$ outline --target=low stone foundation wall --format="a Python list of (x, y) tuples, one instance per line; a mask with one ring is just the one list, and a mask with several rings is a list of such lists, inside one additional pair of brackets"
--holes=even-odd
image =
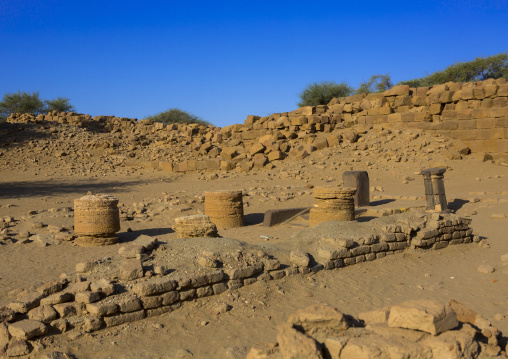
[[(309, 240), (306, 244), (311, 250), (300, 247), (301, 240), (296, 240), (290, 251), (274, 245), (274, 252), (281, 254), (277, 257), (268, 254), (255, 246), (251, 253), (234, 253), (236, 257), (240, 256), (242, 260), (235, 265), (225, 264), (220, 269), (220, 262), (207, 254), (198, 257), (196, 271), (190, 274), (181, 272), (177, 268), (170, 273), (162, 267), (155, 267), (148, 276), (142, 265), (146, 255), (157, 248), (157, 239), (147, 236), (141, 236), (133, 242), (121, 247), (119, 251), (119, 274), (114, 278), (93, 277), (92, 271), (101, 263), (94, 261), (77, 264), (75, 275), (47, 283), (33, 291), (25, 291), (15, 300), (0, 310), (0, 349), (11, 355), (14, 349), (24, 345), (29, 348), (27, 342), (45, 334), (69, 332), (70, 337), (169, 312), (177, 309), (186, 301), (219, 294), (261, 281), (279, 280), (287, 276), (302, 275), (323, 270), (330, 270), (382, 258), (388, 255), (401, 252), (410, 247), (416, 249), (441, 249), (449, 245), (473, 242), (472, 230), (469, 226), (471, 220), (452, 214), (430, 214), (422, 212), (409, 212), (395, 216), (389, 224), (385, 216), (379, 223), (372, 223), (372, 233), (366, 233), (362, 223), (347, 222), (358, 226), (358, 232), (348, 237), (321, 237), (317, 240)], [(331, 222), (326, 222), (307, 230), (311, 234), (321, 226)], [(225, 239), (213, 239), (217, 241), (232, 241)], [(171, 267), (171, 261), (166, 266)]]

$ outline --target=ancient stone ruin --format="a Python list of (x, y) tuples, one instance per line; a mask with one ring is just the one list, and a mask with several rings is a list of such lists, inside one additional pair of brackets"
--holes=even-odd
[[(339, 270), (344, 267), (402, 252), (407, 248), (438, 249), (454, 244), (471, 243), (474, 239), (469, 220), (450, 213), (431, 213), (412, 211), (406, 213), (374, 219), (368, 223), (328, 221), (298, 233), (284, 243), (261, 247), (223, 238), (183, 238), (173, 240), (170, 245), (173, 250), (181, 246), (196, 245), (204, 252), (197, 260), (187, 256), (188, 252), (184, 250), (176, 263), (174, 257), (168, 261), (159, 255), (166, 251), (156, 238), (144, 235), (120, 247), (117, 258), (111, 258), (106, 261), (94, 260), (76, 264), (76, 273), (47, 283), (32, 291), (24, 292), (8, 305), (0, 309), (0, 317), (4, 319), (0, 325), (1, 344), (8, 355), (20, 352), (27, 354), (31, 347), (30, 342), (48, 333), (87, 333), (175, 310), (187, 301), (203, 297), (215, 295), (260, 281), (278, 280), (287, 276), (305, 275), (323, 270)], [(185, 237), (185, 231), (196, 232), (196, 227), (208, 229), (211, 222), (203, 215), (185, 217), (175, 223), (175, 229)], [(214, 246), (227, 244), (234, 253), (215, 253), (207, 247)], [(325, 188), (316, 191), (326, 194), (344, 193), (344, 189)], [(353, 204), (354, 189), (348, 190), (349, 202)], [(155, 268), (148, 278), (145, 273), (147, 266)], [(335, 237), (326, 236), (332, 226)], [(347, 216), (351, 216), (351, 208), (348, 204)], [(214, 234), (206, 231), (198, 235)], [(240, 254), (242, 261), (235, 260)]]
[[(107, 116), (93, 116), (74, 113), (61, 113), (53, 112), (35, 117), (27, 114), (13, 114), (8, 119), (8, 123), (27, 124), (41, 124), (54, 122), (112, 134), (110, 140), (90, 144), (90, 147), (104, 148), (111, 157), (123, 153), (128, 158), (124, 164), (164, 171), (184, 173), (195, 171), (248, 171), (261, 168), (270, 169), (286, 160), (303, 160), (313, 152), (357, 142), (360, 134), (378, 128), (395, 130), (400, 129), (419, 130), (453, 139), (442, 153), (450, 159), (459, 159), (471, 153), (477, 154), (486, 160), (508, 163), (508, 135), (506, 131), (508, 114), (508, 84), (503, 78), (470, 83), (449, 83), (432, 87), (410, 88), (406, 85), (396, 86), (382, 93), (361, 94), (332, 100), (328, 105), (302, 107), (290, 112), (276, 113), (269, 116), (248, 116), (244, 123), (224, 127), (155, 123), (149, 120), (140, 120)], [(56, 156), (67, 156), (66, 151), (55, 151)], [(169, 144), (176, 147), (171, 151), (165, 147)]]
[(205, 208), (205, 214), (209, 216), (211, 221), (220, 229), (240, 227), (244, 225), (244, 219), (242, 195), (242, 191), (217, 191), (213, 192), (205, 192), (205, 200), (204, 204)]
[(448, 210), (448, 206), (446, 197), (443, 178), (446, 171), (446, 168), (433, 168), (420, 171), (424, 178), (425, 193), (427, 202), (427, 209), (430, 210), (440, 211), (444, 211)]
[(332, 220), (341, 221), (353, 221), (355, 218), (355, 209), (354, 196), (356, 192), (356, 188), (342, 187), (315, 187), (313, 190), (313, 194), (315, 202), (309, 214), (309, 224), (312, 226), (323, 222)]
[(312, 359), (332, 358), (341, 359), (372, 358), (425, 358), (429, 359), (456, 358), (472, 359), (478, 357), (481, 351), (485, 357), (496, 357), (501, 350), (499, 340), (499, 331), (488, 321), (461, 303), (451, 300), (446, 306), (435, 300), (414, 300), (368, 312), (360, 313), (357, 317), (344, 314), (332, 307), (324, 305), (315, 305), (298, 311), (290, 316), (286, 322), (278, 326), (276, 341), (252, 347), (247, 355), (247, 359), (303, 358)]
[(75, 200), (74, 205), (74, 231), (78, 236), (76, 243), (86, 246), (103, 245), (107, 245), (117, 243), (119, 238), (114, 235), (120, 230), (120, 223), (119, 210), (117, 206), (119, 201), (118, 198), (108, 195), (87, 195)]
[[(210, 191), (184, 200), (166, 192), (159, 202), (118, 206), (118, 198), (104, 195), (88, 195), (76, 200), (74, 207), (55, 209), (54, 214), (74, 218), (74, 228), (47, 228), (47, 237), (20, 232), (16, 238), (20, 244), (34, 242), (44, 246), (66, 241), (83, 245), (103, 245), (121, 242), (115, 255), (78, 263), (74, 271), (43, 285), (16, 292), (11, 303), (0, 309), (0, 352), (13, 356), (28, 354), (42, 336), (66, 333), (70, 338), (179, 309), (186, 302), (220, 294), (259, 282), (275, 281), (292, 276), (305, 277), (324, 270), (331, 271), (411, 250), (411, 254), (480, 240), (473, 232), (470, 219), (458, 216), (449, 210), (443, 182), (444, 164), (428, 164), (426, 157), (437, 153), (443, 158), (458, 160), (470, 154), (502, 164), (507, 162), (508, 83), (501, 79), (467, 84), (450, 83), (429, 88), (399, 86), (380, 94), (358, 95), (332, 100), (328, 105), (307, 107), (268, 116), (248, 116), (244, 123), (225, 127), (156, 123), (146, 120), (54, 112), (38, 116), (13, 114), (10, 118), (5, 148), (17, 144), (15, 136), (28, 130), (48, 132), (48, 138), (32, 138), (27, 142), (28, 162), (41, 152), (59, 160), (58, 167), (68, 175), (87, 174), (85, 166), (73, 166), (74, 158), (80, 158), (92, 174), (128, 168), (140, 168), (168, 172), (167, 177), (176, 178), (191, 171), (201, 180), (210, 181), (222, 175), (283, 167), (278, 176), (305, 182), (291, 196), (309, 195), (313, 188), (314, 206), (271, 211), (264, 219), (267, 227), (308, 215), (308, 227), (282, 241), (273, 241), (266, 235), (266, 243), (254, 245), (227, 238), (224, 231), (244, 225), (243, 203), (259, 189), (215, 191), (220, 186), (210, 186)], [(281, 329), (275, 343), (251, 350), (250, 358), (301, 355), (308, 357), (357, 357), (390, 354), (434, 358), (450, 356), (467, 357), (499, 352), (499, 331), (474, 312), (456, 303), (405, 303), (354, 317), (329, 308), (316, 308), (296, 314)], [(367, 171), (352, 171), (355, 159), (366, 152), (373, 160), (361, 168), (371, 168), (382, 162), (389, 165), (407, 163), (417, 176), (421, 168), (434, 167), (422, 171), (427, 208), (390, 208), (381, 210), (367, 223), (355, 220), (355, 206), (374, 212), (369, 201), (390, 198), (418, 201), (420, 197), (406, 194), (380, 197), (378, 189), (371, 188)], [(168, 212), (170, 207), (175, 207), (164, 224), (176, 233), (170, 244), (158, 240), (157, 235), (135, 235), (136, 227), (127, 242), (119, 233), (121, 220), (150, 220)], [(335, 167), (345, 171), (340, 184), (313, 187), (306, 169), (329, 160), (339, 153), (345, 157)], [(20, 151), (1, 151), (6, 167), (21, 166)], [(10, 235), (11, 218), (0, 220), (4, 239)], [(282, 196), (265, 196), (262, 201), (281, 200)], [(30, 218), (37, 216), (37, 212), (29, 211)], [(323, 176), (321, 184), (331, 181)], [(387, 149), (394, 142), (398, 147)]]

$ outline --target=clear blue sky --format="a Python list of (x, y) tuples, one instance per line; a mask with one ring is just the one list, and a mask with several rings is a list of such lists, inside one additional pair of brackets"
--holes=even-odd
[(68, 97), (78, 112), (96, 115), (113, 115), (140, 119), (173, 107), (188, 111), (218, 126), (240, 123), (250, 114), (263, 115), (295, 109), (299, 92), (313, 81), (345, 81), (354, 86), (376, 73), (390, 73), (394, 82), (419, 77), (443, 68), (457, 61), (464, 61), (508, 51), (508, 0), (462, 1), (287, 1), (238, 1), (25, 0), (0, 0), (0, 41), (2, 48), (0, 59), (0, 97), (9, 92), (26, 91), (39, 91), (42, 98)]

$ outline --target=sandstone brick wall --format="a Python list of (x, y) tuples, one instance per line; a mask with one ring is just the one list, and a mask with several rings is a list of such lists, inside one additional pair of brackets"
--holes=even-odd
[(346, 123), (350, 122), (361, 125), (374, 125), (379, 124), (401, 128), (415, 128), (457, 139), (464, 141), (470, 148), (472, 152), (485, 152), (490, 154), (496, 159), (506, 159), (508, 155), (508, 84), (505, 79), (489, 80), (471, 83), (448, 83), (431, 87), (411, 88), (407, 85), (397, 86), (385, 92), (339, 98), (333, 99), (329, 104), (326, 113), (332, 115), (339, 115)]
[[(243, 124), (235, 124), (221, 128), (194, 124), (172, 124), (168, 125), (147, 120), (140, 120), (110, 116), (93, 116), (74, 113), (61, 113), (53, 112), (37, 116), (14, 114), (9, 117), (8, 123), (39, 123), (50, 121), (82, 127), (95, 131), (110, 133), (120, 139), (107, 144), (113, 153), (125, 144), (124, 153), (135, 162), (143, 162), (145, 167), (175, 172), (230, 170), (236, 169), (246, 171), (258, 168), (271, 168), (287, 158), (301, 160), (312, 152), (339, 145), (344, 141), (355, 142), (358, 138), (358, 133), (377, 125), (390, 128), (417, 129), (463, 141), (474, 152), (488, 153), (498, 162), (508, 162), (508, 84), (505, 79), (489, 80), (472, 83), (448, 83), (431, 87), (411, 88), (407, 85), (397, 86), (383, 93), (362, 94), (334, 99), (327, 105), (302, 107), (290, 112), (276, 113), (266, 116), (248, 116)], [(150, 147), (142, 159), (135, 151), (143, 147)]]

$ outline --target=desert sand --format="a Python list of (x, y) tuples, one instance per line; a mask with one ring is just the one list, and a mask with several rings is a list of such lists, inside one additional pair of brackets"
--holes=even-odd
[[(5, 223), (0, 242), (0, 305), (7, 305), (21, 292), (74, 273), (76, 264), (92, 259), (107, 260), (115, 257), (122, 245), (143, 234), (155, 237), (171, 256), (175, 266), (186, 266), (180, 259), (200, 254), (199, 242), (179, 240), (172, 228), (174, 218), (203, 212), (204, 191), (223, 190), (243, 190), (246, 226), (218, 232), (225, 244), (230, 239), (257, 246), (291, 245), (292, 235), (309, 228), (304, 217), (293, 223), (267, 227), (262, 224), (264, 211), (272, 209), (313, 206), (312, 186), (341, 185), (343, 172), (349, 170), (365, 170), (369, 172), (371, 191), (371, 211), (359, 216), (356, 221), (367, 223), (373, 218), (393, 209), (425, 208), (423, 180), (419, 172), (425, 168), (446, 166), (445, 187), (450, 206), (457, 215), (472, 219), (471, 226), (480, 242), (457, 245), (438, 250), (407, 249), (401, 253), (347, 267), (256, 283), (217, 295), (187, 301), (172, 312), (90, 333), (68, 333), (47, 335), (35, 340), (30, 358), (57, 351), (81, 358), (244, 358), (253, 345), (276, 341), (277, 325), (284, 323), (292, 312), (314, 304), (327, 304), (352, 315), (413, 299), (436, 299), (443, 303), (453, 299), (463, 303), (483, 316), (504, 333), (508, 333), (508, 262), (501, 257), (508, 253), (508, 167), (487, 161), (473, 154), (458, 160), (450, 160), (440, 152), (447, 140), (418, 131), (400, 131), (387, 141), (383, 128), (361, 133), (358, 143), (341, 145), (314, 152), (302, 160), (286, 159), (270, 169), (261, 168), (248, 171), (197, 171), (186, 173), (174, 173), (126, 165), (117, 159), (93, 152), (86, 162), (77, 155), (60, 156), (44, 151), (30, 151), (30, 142), (19, 133), (19, 141), (4, 138), (0, 152), (0, 216)], [(73, 218), (73, 200), (89, 192), (114, 195), (119, 199), (121, 211), (131, 214), (121, 217), (120, 244), (100, 247), (81, 247), (70, 241), (55, 240), (51, 235), (65, 228), (72, 234)], [(382, 161), (369, 150), (377, 144), (391, 146), (394, 154), (407, 155), (403, 161)], [(63, 139), (75, 130), (69, 125), (54, 125)], [(78, 144), (69, 136), (63, 151), (77, 153)], [(417, 139), (425, 139), (434, 150), (423, 152)], [(485, 264), (494, 266), (494, 273), (480, 273), (478, 267)], [(11, 124), (2, 124), (4, 133), (12, 130)]]

